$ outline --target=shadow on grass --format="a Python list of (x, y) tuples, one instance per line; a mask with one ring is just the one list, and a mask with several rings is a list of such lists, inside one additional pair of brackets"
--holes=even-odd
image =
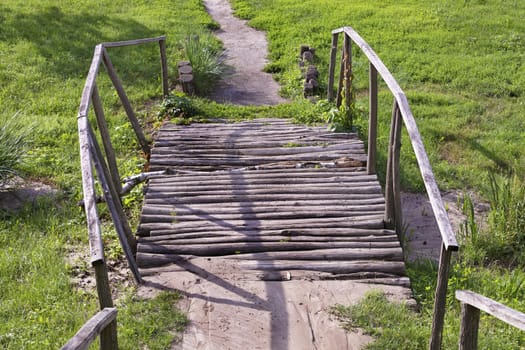
[(158, 35), (158, 33), (133, 19), (126, 19), (105, 15), (84, 13), (80, 14), (74, 13), (66, 13), (58, 7), (54, 6), (43, 7), (40, 11), (29, 13), (21, 11), (16, 11), (0, 5), (0, 41), (4, 41), (13, 46), (22, 40), (32, 43), (45, 60), (50, 73), (62, 78), (69, 78), (73, 76), (84, 76), (89, 67), (95, 45), (102, 42), (111, 41), (127, 40)]

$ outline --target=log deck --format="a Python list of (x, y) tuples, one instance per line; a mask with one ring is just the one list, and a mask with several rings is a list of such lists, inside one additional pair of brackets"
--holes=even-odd
[(396, 232), (384, 228), (385, 201), (377, 177), (366, 173), (366, 155), (363, 144), (355, 134), (327, 132), (325, 127), (310, 127), (295, 125), (281, 119), (258, 119), (251, 121), (232, 123), (218, 122), (181, 126), (165, 123), (157, 135), (152, 151), (150, 167), (152, 171), (170, 169), (169, 174), (151, 178), (146, 188), (145, 200), (138, 231), (137, 263), (143, 275), (172, 266), (192, 266), (205, 259), (210, 265), (231, 267), (240, 275), (249, 275), (266, 280), (285, 280), (297, 278), (320, 279), (357, 279), (380, 283), (407, 285), (402, 251)]

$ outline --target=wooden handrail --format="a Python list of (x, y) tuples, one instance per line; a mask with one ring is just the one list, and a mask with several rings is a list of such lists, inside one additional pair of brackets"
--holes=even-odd
[(462, 291), (460, 290), (455, 293), (455, 298), (461, 302), (461, 324), (459, 346), (459, 350), (473, 350), (477, 349), (477, 341), (480, 312), (481, 310), (498, 319), (525, 332), (525, 314), (504, 305), (491, 299), (471, 291)]
[(370, 96), (369, 125), (369, 140), (367, 173), (375, 174), (377, 130), (377, 97), (378, 93), (377, 74), (379, 74), (388, 87), (394, 98), (385, 184), (385, 197), (386, 201), (385, 218), (385, 225), (396, 229), (399, 235), (402, 233), (402, 219), (399, 170), (401, 138), (401, 119), (407, 131), (436, 221), (438, 225), (442, 241), (442, 246), (439, 264), (431, 342), (429, 348), (435, 350), (440, 349), (445, 309), (445, 303), (451, 252), (458, 250), (458, 244), (447, 214), (426, 152), (412, 112), (405, 94), (393, 76), (375, 52), (361, 36), (352, 27), (342, 27), (332, 31), (332, 40), (328, 84), (328, 99), (333, 101), (333, 94), (334, 74), (336, 63), (337, 40), (340, 34), (344, 34), (344, 44), (342, 62), (346, 64), (345, 68), (341, 67), (337, 100), (337, 106), (341, 104), (341, 95), (349, 96), (348, 80), (343, 92), (343, 72), (351, 71), (351, 58), (346, 57), (351, 51), (351, 43), (355, 43), (369, 60), (369, 92)]
[[(104, 64), (122, 103), (144, 152), (149, 153), (149, 148), (140, 125), (135, 117), (133, 110), (109, 58), (106, 48), (159, 42), (160, 51), (163, 93), (167, 95), (168, 89), (165, 36), (117, 42), (103, 43), (96, 45), (90, 67), (83, 90), (77, 119), (79, 139), (83, 195), (83, 204), (86, 215), (90, 250), (90, 262), (95, 271), (95, 276), (100, 309), (112, 308), (113, 304), (109, 282), (108, 271), (105, 259), (100, 220), (96, 206), (98, 202), (95, 184), (95, 177), (94, 168), (98, 178), (121, 244), (136, 282), (142, 282), (135, 260), (136, 241), (132, 233), (123, 209), (120, 197), (123, 191), (116, 160), (96, 83), (101, 64)], [(116, 322), (112, 322), (101, 336), (101, 344), (114, 344), (116, 346), (108, 345), (107, 349), (116, 349), (117, 339)], [(91, 104), (96, 116), (97, 126), (104, 149), (103, 153), (89, 120), (88, 116)]]
[(363, 38), (351, 27), (343, 27), (332, 31), (333, 34), (346, 33), (352, 40), (358, 46), (378, 72), (392, 93), (397, 103), (411, 142), (427, 192), (443, 241), (447, 249), (457, 250), (458, 246), (455, 235), (449, 221), (435, 178), (418, 129), (405, 94), (393, 76), (378, 56)]
[[(117, 312), (117, 308), (104, 308), (84, 324), (81, 328), (60, 350), (86, 350), (97, 337), (103, 333), (108, 326), (116, 320)], [(101, 342), (100, 350), (114, 350), (118, 349), (118, 345), (115, 343), (107, 343)]]

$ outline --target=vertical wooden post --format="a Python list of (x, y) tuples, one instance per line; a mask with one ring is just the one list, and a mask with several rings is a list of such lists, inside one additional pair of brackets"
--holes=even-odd
[(333, 87), (335, 76), (335, 69), (337, 52), (338, 40), (339, 33), (333, 33), (332, 35), (332, 39), (330, 57), (329, 72), (329, 76), (327, 94), (327, 100), (332, 101), (334, 96), (333, 95)]
[(346, 57), (345, 61), (344, 74), (344, 85), (345, 91), (344, 90), (345, 99), (345, 103), (348, 110), (351, 107), (352, 99), (351, 93), (352, 89), (352, 41), (350, 37), (345, 32), (343, 46), (344, 44), (344, 56)]
[[(113, 303), (109, 284), (109, 280), (107, 268), (105, 261), (100, 261), (92, 263), (95, 270), (95, 274), (98, 298), (99, 298), (99, 305), (101, 310), (107, 307), (113, 307)], [(117, 323), (116, 319), (100, 332), (100, 350), (118, 350)]]
[(461, 303), (461, 324), (460, 329), (459, 350), (477, 350), (478, 338), (478, 333), (480, 314), (480, 310), (477, 308), (466, 303)]
[(393, 182), (394, 178), (393, 174), (394, 168), (394, 150), (395, 134), (396, 130), (395, 125), (397, 120), (398, 108), (397, 102), (394, 98), (393, 106), (391, 123), (390, 130), (390, 134), (388, 146), (388, 153), (386, 173), (385, 186), (385, 213), (384, 217), (385, 227), (392, 229), (395, 227), (395, 213), (394, 190), (394, 184)]
[(142, 128), (139, 123), (135, 115), (130, 102), (126, 94), (118, 76), (114, 68), (107, 52), (105, 48), (103, 48), (103, 61), (106, 67), (109, 76), (119, 96), (125, 110), (127, 114), (129, 120), (134, 130), (138, 140), (145, 154), (150, 154), (150, 148), (146, 139), (143, 132)]
[(451, 251), (446, 249), (445, 245), (443, 243), (440, 256), (436, 290), (433, 314), (433, 319), (430, 344), (429, 345), (429, 350), (441, 350), (442, 336), (446, 303), (446, 296), (448, 284), (448, 279), (451, 255)]
[(371, 62), (369, 65), (369, 123), (368, 144), (367, 173), (370, 175), (376, 174), (376, 167), (377, 145), (377, 125), (378, 103), (378, 94), (377, 71), (374, 65)]
[(163, 89), (163, 97), (167, 97), (169, 93), (168, 72), (167, 58), (166, 53), (166, 41), (167, 40), (163, 39), (159, 41), (160, 52), (161, 64), (162, 83)]
[(394, 136), (392, 148), (393, 155), (392, 156), (392, 188), (394, 208), (394, 216), (396, 233), (402, 242), (404, 240), (403, 233), (403, 225), (401, 197), (400, 170), (400, 158), (401, 140), (402, 120), (399, 105), (396, 103), (394, 108), (395, 122), (393, 126), (394, 130)]
[(122, 188), (115, 154), (111, 142), (110, 135), (104, 113), (101, 100), (98, 91), (96, 84), (94, 84), (93, 87), (92, 99), (93, 107), (96, 116), (97, 122), (105, 152), (109, 170), (111, 177), (112, 182), (115, 187), (116, 191), (120, 194), (122, 192)]
[[(345, 55), (345, 49), (343, 44), (341, 59), (339, 75), (337, 92), (336, 99), (336, 105), (338, 108), (341, 106), (342, 98), (342, 92), (344, 83), (344, 79), (346, 62), (347, 57)], [(347, 33), (343, 33), (345, 38)]]

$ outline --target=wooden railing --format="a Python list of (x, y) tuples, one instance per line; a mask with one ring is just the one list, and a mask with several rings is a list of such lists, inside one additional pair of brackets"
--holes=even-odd
[(442, 240), (442, 245), (439, 263), (438, 278), (435, 297), (434, 311), (430, 349), (440, 349), (445, 311), (445, 305), (451, 254), (459, 248), (449, 220), (418, 129), (406, 96), (395, 79), (374, 51), (360, 35), (350, 27), (343, 27), (332, 31), (332, 43), (329, 72), (328, 93), (328, 100), (334, 100), (334, 83), (338, 41), (340, 33), (344, 35), (342, 54), (337, 95), (337, 103), (339, 107), (343, 100), (350, 107), (352, 75), (352, 43), (358, 46), (367, 58), (369, 62), (369, 118), (368, 157), (367, 170), (369, 174), (376, 174), (377, 125), (378, 107), (378, 73), (386, 84), (393, 96), (393, 105), (385, 184), (385, 193), (386, 205), (384, 222), (388, 227), (395, 228), (398, 234), (402, 233), (403, 227), (400, 181), (400, 163), (401, 129), (404, 124), (414, 151), (424, 183), (440, 232)]
[(478, 331), (480, 315), (481, 310), (497, 318), (502, 321), (519, 329), (525, 332), (525, 314), (508, 307), (491, 299), (470, 291), (456, 291), (455, 296), (461, 303), (461, 319), (459, 347), (460, 350), (473, 350), (477, 349), (478, 337)]
[[(98, 296), (101, 309), (113, 306), (107, 268), (105, 260), (100, 221), (96, 205), (99, 200), (96, 193), (94, 168), (103, 193), (103, 199), (106, 203), (130, 268), (137, 283), (142, 282), (135, 260), (136, 246), (136, 240), (132, 233), (121, 203), (121, 195), (127, 190), (122, 188), (118, 167), (96, 82), (101, 64), (103, 63), (126, 112), (128, 118), (144, 153), (149, 156), (150, 149), (140, 125), (134, 113), (133, 109), (110, 59), (107, 48), (159, 42), (163, 91), (165, 97), (168, 93), (168, 76), (166, 59), (165, 36), (160, 37), (118, 42), (102, 43), (96, 46), (91, 64), (82, 95), (78, 116), (78, 126), (83, 194), (83, 204), (86, 215), (90, 250), (90, 262), (94, 269)], [(90, 105), (92, 105), (104, 152), (102, 151), (88, 116)], [(116, 339), (116, 322), (111, 328), (115, 331), (114, 339)]]
[(117, 339), (112, 337), (117, 334), (111, 330), (111, 326), (114, 322), (116, 320), (117, 312), (116, 308), (104, 308), (89, 320), (82, 327), (60, 350), (86, 350), (100, 334), (100, 350), (118, 350), (118, 344)]

